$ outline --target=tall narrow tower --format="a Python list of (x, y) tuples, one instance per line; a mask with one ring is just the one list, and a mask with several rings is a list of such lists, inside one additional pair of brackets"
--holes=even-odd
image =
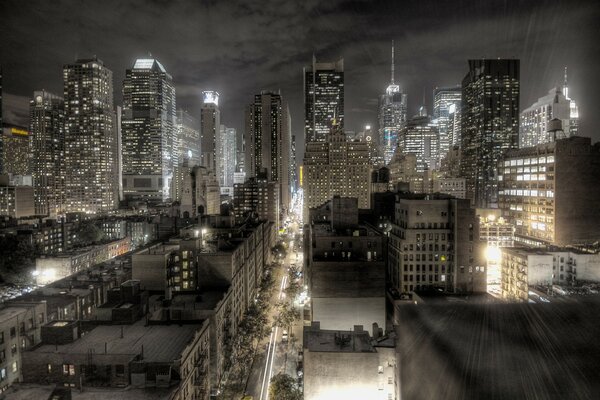
[(127, 69), (123, 87), (122, 132), (122, 142), (124, 194), (126, 198), (146, 200), (152, 202), (164, 202), (170, 197), (176, 151), (176, 108), (175, 91), (171, 76), (157, 59), (137, 59), (131, 69)]
[(399, 132), (405, 124), (407, 119), (407, 95), (401, 92), (400, 86), (395, 83), (395, 65), (394, 60), (395, 52), (394, 43), (392, 40), (391, 61), (391, 79), (385, 93), (380, 97), (379, 120), (379, 132), (378, 145), (383, 156), (385, 165), (389, 164), (397, 146), (398, 136)]
[(65, 120), (65, 152), (64, 156), (65, 172), (66, 211), (93, 213), (110, 211), (117, 206), (118, 187), (117, 154), (114, 105), (113, 100), (113, 72), (105, 67), (102, 61), (95, 57), (90, 59), (80, 59), (63, 67)]

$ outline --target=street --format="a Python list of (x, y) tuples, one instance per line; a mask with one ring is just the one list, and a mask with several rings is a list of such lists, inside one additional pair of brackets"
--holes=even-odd
[[(278, 373), (285, 373), (297, 379), (297, 370), (298, 352), (302, 350), (302, 313), (301, 318), (294, 323), (291, 330), (288, 334), (287, 340), (283, 340), (283, 334), (284, 328), (277, 326), (273, 328), (269, 337), (259, 346), (260, 350), (255, 359), (251, 370), (246, 394), (258, 400), (268, 400), (270, 379)], [(271, 300), (272, 308), (267, 318), (271, 323), (279, 310), (274, 305), (285, 299), (284, 291), (288, 284), (288, 267), (292, 264), (296, 264), (302, 269), (302, 258), (298, 259), (294, 247), (290, 246), (286, 257), (281, 264), (272, 268), (277, 288)], [(299, 311), (303, 311), (300, 306)], [(298, 308), (296, 303), (294, 306)]]

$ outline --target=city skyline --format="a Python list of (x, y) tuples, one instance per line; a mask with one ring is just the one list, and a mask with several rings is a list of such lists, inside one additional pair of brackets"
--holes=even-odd
[[(14, 119), (15, 109), (23, 114), (34, 90), (45, 89), (52, 93), (60, 93), (60, 68), (76, 58), (97, 55), (114, 73), (114, 85), (118, 89), (135, 58), (153, 55), (172, 73), (180, 106), (198, 119), (204, 89), (220, 92), (223, 118), (226, 124), (240, 131), (243, 127), (243, 109), (247, 98), (260, 90), (280, 90), (290, 103), (293, 133), (297, 138), (300, 159), (303, 151), (303, 116), (302, 67), (309, 65), (313, 53), (325, 62), (344, 57), (346, 73), (345, 103), (346, 113), (345, 130), (360, 131), (365, 123), (377, 126), (377, 98), (389, 83), (389, 46), (391, 39), (396, 41), (396, 81), (409, 94), (408, 117), (416, 114), (425, 90), (427, 109), (432, 110), (431, 94), (434, 87), (458, 85), (468, 68), (467, 58), (520, 58), (522, 74), (521, 105), (531, 104), (551, 87), (562, 83), (564, 66), (568, 66), (571, 97), (580, 104), (581, 128), (599, 139), (591, 127), (599, 122), (591, 110), (593, 88), (599, 85), (593, 70), (595, 52), (592, 41), (593, 22), (599, 11), (592, 1), (573, 3), (521, 2), (506, 7), (498, 2), (475, 7), (471, 5), (438, 5), (434, 8), (416, 5), (397, 5), (392, 2), (329, 2), (326, 6), (285, 4), (277, 9), (250, 4), (245, 9), (235, 5), (198, 6), (149, 4), (144, 7), (120, 4), (118, 8), (89, 6), (85, 10), (61, 5), (49, 7), (34, 2), (21, 5), (9, 1), (2, 4), (5, 23), (0, 29), (2, 40), (0, 57), (3, 61), (5, 120)], [(119, 24), (120, 19), (133, 11), (138, 17), (134, 24)], [(158, 33), (150, 34), (143, 24), (155, 25), (159, 17), (170, 23), (157, 24)], [(212, 20), (235, 24), (236, 29), (225, 31)], [(52, 42), (40, 39), (39, 30), (52, 32)], [(14, 52), (22, 47), (36, 49), (14, 58)], [(90, 26), (104, 27), (104, 35), (96, 35)], [(286, 15), (286, 35), (277, 31)], [(121, 92), (115, 90), (115, 105), (122, 104)], [(247, 34), (254, 38), (241, 46), (239, 40)], [(433, 22), (436, 17), (447, 21), (442, 25)], [(73, 27), (72, 20), (83, 21)]]

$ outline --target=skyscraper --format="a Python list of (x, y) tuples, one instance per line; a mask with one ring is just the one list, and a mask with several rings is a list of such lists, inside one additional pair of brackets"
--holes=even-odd
[(65, 110), (65, 153), (64, 157), (65, 173), (66, 211), (94, 213), (109, 211), (117, 206), (117, 157), (115, 131), (115, 114), (113, 108), (113, 92), (112, 71), (105, 67), (102, 61), (94, 57), (90, 59), (80, 59), (63, 67)]
[(312, 66), (304, 68), (304, 95), (305, 117), (305, 142), (314, 141), (326, 141), (326, 137), (330, 130), (330, 122), (336, 115), (342, 130), (344, 125), (344, 67), (343, 58), (335, 62), (317, 63), (315, 56), (313, 55)]
[(496, 166), (503, 153), (507, 150), (518, 147), (519, 105), (519, 60), (511, 59), (483, 59), (479, 60), (469, 60), (469, 70), (462, 82), (461, 143), (462, 154), (460, 168), (462, 177), (466, 178), (467, 198), (471, 199), (476, 207), (487, 208), (497, 205), (497, 189)]
[(166, 201), (169, 197), (175, 159), (176, 109), (175, 91), (171, 76), (157, 59), (137, 59), (132, 68), (127, 70), (123, 86), (122, 133), (122, 141), (124, 194), (126, 198), (159, 202)]
[(220, 156), (219, 161), (220, 165), (219, 170), (219, 183), (221, 188), (230, 188), (229, 191), (233, 190), (233, 176), (236, 166), (236, 129), (227, 127), (223, 125), (220, 125), (220, 148), (219, 152)]
[(384, 162), (387, 166), (391, 160), (397, 146), (398, 134), (407, 121), (407, 95), (401, 92), (400, 86), (394, 83), (394, 45), (392, 41), (391, 76), (391, 80), (386, 90), (385, 94), (381, 95), (379, 109), (379, 132), (378, 145), (383, 156)]
[(176, 136), (175, 143), (175, 155), (174, 164), (181, 165), (184, 159), (187, 159), (190, 166), (200, 165), (201, 158), (200, 149), (200, 130), (198, 120), (190, 115), (191, 114), (184, 110), (178, 110), (177, 113)]
[(564, 80), (562, 88), (564, 97), (570, 102), (569, 108), (570, 106), (570, 113), (569, 117), (570, 119), (568, 129), (565, 129), (568, 127), (563, 127), (565, 131), (569, 131), (570, 135), (577, 135), (579, 122), (579, 113), (578, 108), (574, 100), (569, 97), (569, 93), (567, 75), (567, 67), (565, 67), (564, 72)]
[[(3, 106), (2, 95), (2, 69), (0, 66), (0, 129), (3, 125), (3, 115), (2, 110)], [(0, 137), (0, 154), (2, 153), (3, 147), (3, 142)], [(3, 166), (0, 160), (0, 174), (3, 169)]]
[(254, 97), (254, 102), (246, 108), (245, 146), (246, 146), (245, 158), (246, 178), (264, 176), (269, 181), (279, 182), (280, 187), (280, 209), (283, 211), (288, 209), (290, 200), (290, 158), (291, 146), (290, 117), (288, 105), (284, 101), (279, 93), (264, 91)]
[(55, 217), (62, 212), (64, 200), (64, 170), (62, 161), (64, 156), (64, 103), (63, 98), (45, 91), (35, 91), (30, 102), (30, 131), (32, 138), (32, 169), (35, 200), (35, 215), (47, 215)]
[(201, 136), (201, 165), (212, 170), (215, 174), (217, 170), (218, 149), (218, 145), (220, 129), (220, 112), (218, 104), (219, 100), (219, 93), (215, 91), (203, 91), (203, 102), (201, 108), (200, 132)]
[(439, 149), (440, 139), (437, 125), (433, 123), (430, 117), (426, 115), (417, 115), (410, 119), (402, 129), (399, 134), (398, 141), (398, 148), (405, 154), (414, 154), (417, 158), (417, 171), (421, 172), (438, 168), (441, 160)]
[(458, 145), (459, 138), (458, 135), (460, 131), (454, 129), (454, 119), (457, 109), (460, 109), (462, 93), (461, 86), (449, 88), (438, 88), (434, 89), (434, 102), (433, 115), (434, 121), (437, 125), (440, 138), (440, 156), (445, 156), (453, 145)]

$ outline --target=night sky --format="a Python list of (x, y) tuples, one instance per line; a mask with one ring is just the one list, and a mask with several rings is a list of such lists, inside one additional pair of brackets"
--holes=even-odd
[(198, 117), (201, 90), (218, 90), (221, 94), (222, 123), (242, 130), (244, 105), (263, 89), (280, 90), (290, 104), (293, 132), (298, 138), (303, 136), (302, 66), (310, 64), (313, 51), (323, 62), (345, 57), (346, 130), (359, 130), (366, 123), (376, 124), (378, 96), (389, 83), (390, 41), (396, 40), (396, 80), (408, 94), (410, 115), (415, 114), (424, 97), (430, 112), (433, 87), (459, 84), (467, 71), (467, 58), (521, 58), (521, 110), (561, 82), (565, 64), (569, 69), (570, 95), (578, 102), (581, 117), (580, 134), (600, 140), (600, 112), (596, 111), (600, 89), (598, 30), (600, 10), (598, 1), (506, 1), (490, 0), (468, 1), (310, 1), (254, 0), (232, 1), (72, 1), (3, 0), (0, 4), (0, 61), (4, 71), (5, 115), (10, 122), (19, 123), (27, 112), (27, 102), (33, 90), (43, 88), (62, 95), (62, 65), (76, 59), (97, 55), (114, 73), (115, 102), (120, 105), (123, 76), (137, 57), (146, 57), (150, 51), (174, 77), (178, 105)]

